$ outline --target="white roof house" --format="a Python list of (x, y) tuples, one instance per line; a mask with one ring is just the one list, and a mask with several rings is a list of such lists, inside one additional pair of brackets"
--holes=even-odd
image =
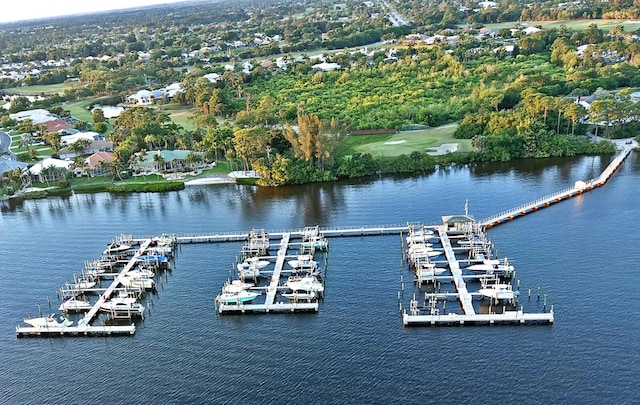
[(40, 174), (42, 170), (49, 167), (53, 167), (67, 169), (67, 171), (73, 162), (69, 161), (51, 158), (47, 158), (42, 161), (35, 164), (29, 169), (29, 173), (36, 176)]
[(528, 35), (534, 33), (536, 33), (542, 31), (540, 28), (534, 27), (528, 27), (524, 29), (521, 31)]
[(51, 120), (56, 118), (50, 116), (50, 111), (43, 109), (36, 109), (32, 110), (28, 110), (15, 113), (9, 115), (10, 118), (15, 120), (20, 121), (27, 119), (31, 119), (32, 123), (40, 123), (45, 122), (51, 119)]
[(498, 5), (498, 3), (493, 1), (484, 1), (477, 3), (483, 8), (496, 8)]
[(312, 66), (312, 70), (315, 71), (325, 71), (323, 72), (335, 70), (341, 68), (340, 64), (335, 63), (323, 62), (322, 63), (316, 64)]
[(61, 137), (61, 143), (63, 144), (70, 145), (76, 142), (81, 139), (85, 139), (91, 141), (95, 140), (99, 137), (98, 133), (90, 131), (85, 132), (80, 132), (70, 135), (66, 135)]
[(173, 83), (165, 88), (166, 93), (169, 97), (173, 97), (176, 93), (180, 92), (181, 94), (183, 91), (183, 87), (182, 89), (181, 83)]
[(208, 73), (210, 74), (205, 74), (203, 77), (208, 80), (212, 83), (216, 83), (220, 78), (221, 77), (219, 74), (215, 73)]

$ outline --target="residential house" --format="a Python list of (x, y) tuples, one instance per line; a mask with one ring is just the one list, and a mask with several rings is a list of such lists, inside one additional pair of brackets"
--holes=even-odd
[(321, 71), (325, 72), (334, 70), (342, 68), (340, 64), (327, 62), (321, 62), (323, 63), (316, 64), (312, 66), (312, 70), (315, 72)]
[(67, 159), (75, 159), (76, 157), (99, 152), (109, 152), (114, 150), (113, 143), (107, 140), (101, 139), (96, 140), (92, 140), (90, 145), (81, 152), (74, 151), (72, 147), (66, 146), (59, 150), (59, 154), (60, 158)]
[(77, 176), (86, 173), (91, 177), (99, 176), (103, 176), (109, 174), (110, 172), (108, 164), (114, 160), (114, 155), (109, 152), (97, 152), (86, 158), (84, 162), (86, 166), (84, 169), (78, 168), (74, 170), (74, 175)]
[(63, 160), (51, 158), (47, 158), (37, 163), (28, 169), (29, 174), (40, 182), (56, 181), (64, 178), (72, 163), (70, 160)]
[[(192, 151), (188, 150), (158, 150), (156, 151), (149, 151), (145, 154), (143, 159), (137, 161), (131, 165), (131, 169), (136, 173), (171, 172), (183, 170), (186, 166), (185, 162), (186, 156)], [(136, 156), (140, 156), (139, 151)]]

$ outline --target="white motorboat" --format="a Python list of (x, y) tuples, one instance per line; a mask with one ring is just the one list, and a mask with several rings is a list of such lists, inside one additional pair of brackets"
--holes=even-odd
[(125, 276), (120, 279), (122, 284), (126, 287), (138, 288), (142, 288), (151, 290), (155, 289), (155, 281), (150, 278), (140, 278)]
[(242, 268), (239, 272), (239, 277), (243, 282), (247, 280), (252, 280), (256, 281), (260, 275), (260, 271), (257, 267), (249, 266), (245, 268)]
[(420, 262), (416, 264), (416, 276), (423, 278), (429, 278), (444, 273), (447, 269), (436, 267), (435, 263), (429, 262)]
[(63, 327), (67, 327), (72, 325), (73, 321), (67, 319), (63, 316), (59, 316), (59, 320), (56, 319), (55, 314), (51, 314), (51, 315), (43, 317), (33, 318), (28, 318), (24, 319), (24, 322), (33, 327), (40, 328)]
[(419, 243), (426, 243), (427, 241), (437, 239), (438, 237), (439, 236), (435, 235), (433, 231), (428, 231), (428, 233), (411, 234), (406, 237), (406, 243), (408, 244)]
[(228, 293), (223, 293), (216, 298), (217, 301), (224, 304), (239, 304), (252, 301), (256, 298), (261, 295), (261, 293), (252, 291), (244, 290), (234, 293), (226, 292)]
[(90, 289), (96, 286), (97, 283), (94, 281), (77, 281), (79, 282), (73, 284), (69, 284), (69, 288), (73, 290), (79, 291), (82, 290)]
[(139, 303), (122, 300), (115, 298), (104, 302), (100, 305), (100, 309), (107, 312), (114, 312), (120, 314), (126, 314), (138, 316), (143, 316), (146, 307)]
[(296, 259), (290, 260), (287, 263), (294, 269), (313, 269), (317, 268), (317, 262), (314, 260), (312, 255), (298, 255)]
[(304, 276), (290, 276), (287, 280), (284, 285), (293, 291), (301, 291), (321, 293), (324, 291), (324, 287), (322, 283), (318, 280), (316, 276), (310, 275)]
[(63, 312), (80, 312), (89, 310), (92, 308), (92, 304), (86, 301), (80, 300), (75, 297), (71, 297), (65, 300), (61, 304), (58, 309)]
[(108, 244), (106, 249), (103, 252), (104, 256), (105, 255), (117, 254), (125, 252), (131, 249), (131, 246), (123, 243), (117, 242), (113, 242)]
[(241, 291), (250, 289), (250, 288), (255, 286), (255, 284), (253, 283), (246, 283), (241, 280), (234, 280), (230, 283), (225, 283), (222, 290), (223, 293), (238, 293)]
[(314, 299), (316, 299), (318, 296), (317, 292), (313, 291), (293, 291), (295, 292), (286, 293), (282, 293), (282, 295), (292, 301), (302, 301), (300, 300), (306, 301)]
[(497, 274), (512, 273), (514, 270), (514, 266), (506, 264), (492, 264), (490, 261), (489, 263), (475, 264), (465, 268), (465, 270), (482, 273), (491, 274)]
[(512, 284), (487, 284), (482, 288), (478, 291), (482, 296), (494, 299), (495, 300), (511, 300), (515, 299), (518, 294), (517, 292), (512, 290)]
[[(242, 271), (242, 270), (250, 268), (254, 268), (259, 270), (264, 268), (269, 265), (270, 262), (266, 260), (260, 260), (256, 257), (257, 258), (253, 258), (245, 259), (241, 264), (240, 262), (237, 266), (238, 271)], [(257, 260), (252, 260), (255, 259)]]
[(130, 277), (135, 278), (153, 278), (155, 275), (155, 273), (147, 268), (140, 267), (135, 269), (128, 271), (126, 276)]
[(485, 237), (477, 234), (475, 234), (471, 237), (466, 239), (462, 239), (458, 241), (458, 244), (462, 246), (483, 246), (488, 244), (490, 242)]
[(411, 252), (409, 255), (411, 260), (415, 262), (420, 260), (421, 259), (427, 258), (436, 257), (442, 254), (442, 251), (438, 250), (416, 250), (418, 251)]

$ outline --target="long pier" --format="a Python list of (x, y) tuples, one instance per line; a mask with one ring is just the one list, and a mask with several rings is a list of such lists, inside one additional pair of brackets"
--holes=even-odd
[(605, 184), (611, 177), (630, 153), (636, 146), (635, 144), (630, 144), (618, 151), (614, 158), (601, 174), (597, 177), (586, 182), (578, 182), (573, 186), (533, 201), (502, 212), (479, 221), (478, 224), (489, 228), (511, 220), (554, 204), (592, 190)]
[[(346, 237), (369, 236), (398, 234), (402, 232), (406, 232), (408, 229), (407, 225), (384, 225), (380, 226), (350, 227), (321, 228), (318, 233), (325, 237)], [(208, 243), (225, 242), (239, 242), (246, 241), (250, 232), (231, 232), (227, 233), (220, 233), (176, 236), (175, 241), (180, 244)], [(285, 234), (289, 234), (293, 238), (301, 238), (304, 234), (304, 229), (269, 232), (270, 236), (282, 238)], [(141, 241), (142, 239), (136, 240)]]

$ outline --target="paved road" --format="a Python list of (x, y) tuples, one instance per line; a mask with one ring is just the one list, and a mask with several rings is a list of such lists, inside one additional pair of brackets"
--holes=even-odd
[(9, 150), (9, 148), (11, 144), (11, 140), (10, 136), (6, 133), (2, 131), (0, 131), (0, 152), (7, 151), (10, 153), (8, 154), (14, 158), (15, 158), (15, 154)]

